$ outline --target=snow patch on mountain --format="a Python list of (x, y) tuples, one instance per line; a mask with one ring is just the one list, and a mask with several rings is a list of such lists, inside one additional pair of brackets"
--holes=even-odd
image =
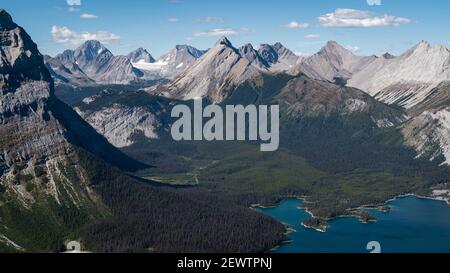
[(151, 63), (144, 60), (140, 60), (137, 62), (132, 63), (132, 65), (137, 68), (142, 70), (153, 71), (160, 71), (169, 64), (169, 63), (162, 60), (158, 60), (157, 62)]

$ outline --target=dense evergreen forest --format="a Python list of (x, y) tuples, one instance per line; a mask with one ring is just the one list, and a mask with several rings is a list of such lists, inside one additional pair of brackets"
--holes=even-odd
[[(88, 250), (99, 252), (249, 252), (262, 252), (278, 244), (284, 237), (284, 226), (276, 221), (255, 211), (237, 205), (223, 197), (219, 198), (205, 191), (199, 190), (194, 193), (185, 191), (165, 188), (155, 188), (123, 175), (89, 155), (85, 155), (86, 160), (82, 163), (92, 171), (88, 174), (92, 181), (97, 181), (91, 186), (99, 194), (103, 202), (109, 209), (112, 216), (94, 222), (82, 228), (78, 233)], [(98, 172), (92, 170), (104, 170)]]

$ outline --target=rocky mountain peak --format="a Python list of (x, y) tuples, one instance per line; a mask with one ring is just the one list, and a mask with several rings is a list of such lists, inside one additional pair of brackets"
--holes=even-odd
[(285, 48), (280, 42), (276, 42), (273, 46), (276, 50), (279, 50)]
[(262, 57), (265, 60), (269, 63), (275, 64), (278, 60), (278, 54), (274, 47), (270, 46), (272, 45), (265, 44), (261, 44), (259, 49), (258, 52)]
[(253, 44), (248, 43), (243, 46), (239, 48), (239, 51), (245, 55), (246, 54), (252, 52), (256, 52), (252, 45)]
[(260, 68), (264, 69), (268, 67), (269, 65), (259, 54), (253, 47), (252, 44), (249, 43), (239, 48), (239, 54), (243, 57), (247, 59), (250, 63)]
[(96, 40), (88, 40), (81, 46), (87, 49), (91, 49), (96, 50), (101, 49), (105, 49), (105, 48), (102, 43)]
[(416, 52), (420, 54), (445, 54), (447, 55), (449, 51), (448, 50), (445, 46), (437, 44), (435, 45), (433, 45), (426, 41), (420, 41), (416, 46), (411, 49), (411, 51)]
[(43, 62), (43, 57), (39, 52), (36, 44), (31, 39), (29, 35), (20, 27), (13, 22), (11, 17), (5, 10), (1, 9), (0, 14), (0, 69), (1, 73), (0, 78), (0, 88), (3, 94), (4, 93), (12, 92), (21, 85), (30, 81), (51, 81), (50, 75)]
[(223, 36), (218, 40), (219, 41), (215, 44), (218, 45), (223, 45), (229, 47), (233, 47), (232, 43), (229, 41), (227, 37)]
[(324, 52), (331, 53), (337, 55), (349, 54), (353, 55), (353, 53), (349, 50), (344, 47), (335, 41), (331, 41), (327, 42), (326, 46), (322, 48), (320, 52)]
[(381, 56), (381, 57), (385, 59), (394, 59), (395, 57), (395, 56), (387, 52), (385, 53)]
[(90, 59), (94, 59), (98, 56), (100, 55), (111, 56), (113, 55), (103, 44), (98, 41), (94, 40), (89, 40), (75, 50), (75, 54), (78, 58), (81, 56), (85, 56), (88, 60)]
[(155, 61), (155, 60), (152, 56), (146, 49), (142, 48), (139, 48), (129, 54), (128, 57), (130, 58), (131, 62), (135, 63), (141, 61), (148, 63), (154, 63)]
[(261, 57), (270, 67), (269, 69), (272, 71), (287, 71), (299, 63), (300, 57), (296, 55), (290, 50), (282, 45), (282, 44), (278, 42), (273, 45), (261, 44), (259, 50), (258, 48), (258, 53)]
[(179, 52), (185, 52), (190, 55), (194, 58), (198, 59), (199, 58), (206, 52), (188, 45), (176, 45), (175, 48), (176, 51)]

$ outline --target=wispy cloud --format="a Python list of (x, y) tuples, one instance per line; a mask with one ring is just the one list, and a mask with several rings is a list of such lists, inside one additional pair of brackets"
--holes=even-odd
[(96, 15), (94, 14), (84, 13), (80, 15), (80, 18), (83, 19), (96, 19), (100, 18)]
[(383, 1), (379, 0), (367, 0), (367, 4), (371, 6), (377, 5), (377, 6), (381, 5), (381, 2)]
[(206, 37), (225, 36), (235, 36), (242, 33), (251, 32), (251, 30), (247, 28), (214, 28), (216, 29), (211, 29), (206, 31), (194, 32), (192, 35), (195, 37)]
[(79, 45), (89, 40), (97, 40), (101, 42), (107, 44), (118, 40), (121, 38), (118, 35), (104, 31), (98, 31), (93, 33), (89, 32), (76, 32), (71, 30), (67, 27), (53, 26), (51, 32), (53, 38), (55, 42), (63, 44)]
[(287, 23), (289, 24), (283, 25), (283, 27), (291, 29), (297, 29), (308, 28), (309, 26), (309, 24), (307, 23), (303, 23), (296, 21), (290, 21), (292, 22)]
[(321, 37), (319, 34), (308, 34), (304, 36), (306, 39), (317, 39)]
[(167, 22), (171, 23), (175, 23), (179, 22), (179, 19), (174, 17), (170, 18), (169, 19), (168, 17)]
[(412, 20), (405, 18), (388, 15), (386, 13), (383, 17), (375, 16), (370, 12), (361, 10), (349, 9), (344, 9), (340, 8), (331, 13), (328, 13), (319, 17), (318, 18), (321, 25), (325, 27), (377, 27), (398, 26), (412, 23)]
[(75, 6), (70, 6), (68, 9), (69, 12), (79, 12), (81, 9)]
[(67, 5), (72, 6), (81, 6), (81, 0), (66, 0), (67, 4)]
[(203, 18), (195, 20), (196, 23), (224, 23), (224, 19), (221, 17), (212, 16), (208, 16)]
[(357, 52), (361, 49), (357, 46), (348, 45), (344, 47), (346, 48), (346, 49), (351, 51), (353, 52)]

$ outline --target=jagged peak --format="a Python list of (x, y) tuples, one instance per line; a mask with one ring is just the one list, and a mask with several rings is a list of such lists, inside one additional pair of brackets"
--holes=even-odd
[(223, 36), (218, 40), (219, 41), (215, 44), (218, 45), (224, 45), (228, 47), (233, 47), (232, 43), (231, 43), (227, 37)]
[(155, 60), (151, 54), (145, 49), (141, 47), (133, 51), (127, 55), (129, 59), (133, 62), (143, 61), (152, 63), (156, 61)]
[(448, 55), (450, 52), (445, 46), (438, 44), (433, 45), (427, 41), (423, 40), (417, 44), (413, 47), (403, 54), (403, 56), (408, 56), (414, 53), (415, 54), (443, 54)]
[(421, 40), (417, 45), (417, 46), (430, 47), (431, 45), (428, 41), (424, 40)]
[(189, 54), (195, 58), (198, 58), (202, 56), (206, 51), (202, 50), (200, 50), (192, 46), (185, 44), (179, 44), (175, 46), (169, 53), (179, 54), (180, 53), (185, 52)]
[(91, 49), (97, 51), (101, 50), (108, 51), (106, 47), (99, 41), (95, 40), (89, 40), (85, 42), (77, 49), (81, 50), (86, 49)]
[(273, 48), (274, 48), (278, 51), (281, 49), (286, 49), (286, 47), (282, 44), (280, 42), (276, 42), (273, 46)]
[(244, 45), (239, 48), (241, 52), (242, 51), (248, 52), (252, 51), (256, 51), (255, 50), (252, 44), (250, 43), (248, 43)]
[[(6, 90), (6, 92), (15, 92), (20, 85), (33, 81), (47, 82), (51, 84), (53, 83), (50, 75), (44, 63), (44, 58), (40, 53), (37, 46), (26, 32), (14, 22), (11, 16), (4, 9), (0, 9), (0, 49), (3, 57), (0, 60), (0, 67), (2, 70), (3, 77), (0, 77), (0, 94), (2, 90)], [(14, 32), (14, 36), (10, 34)], [(9, 69), (5, 69), (5, 67), (9, 67)]]
[(337, 42), (332, 40), (333, 41), (328, 41), (326, 45), (321, 49), (324, 50), (337, 50), (351, 52), (351, 51), (347, 49), (343, 46), (341, 45)]
[(382, 58), (387, 59), (392, 59), (396, 57), (388, 52), (387, 52), (382, 55), (381, 56)]

